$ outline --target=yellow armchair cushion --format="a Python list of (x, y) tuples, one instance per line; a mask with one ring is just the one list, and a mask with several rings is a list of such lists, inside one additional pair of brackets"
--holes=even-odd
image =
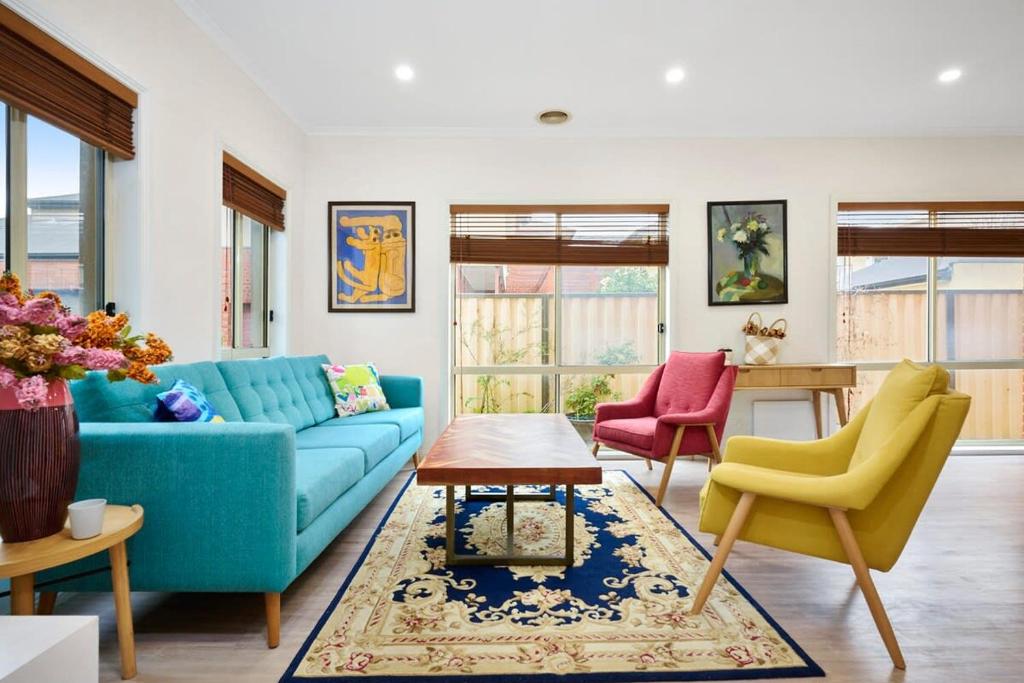
[(873, 400), (849, 464), (852, 469), (863, 463), (875, 454), (913, 410), (930, 395), (946, 393), (948, 386), (949, 376), (947, 371), (939, 365), (922, 366), (905, 359), (889, 372)]

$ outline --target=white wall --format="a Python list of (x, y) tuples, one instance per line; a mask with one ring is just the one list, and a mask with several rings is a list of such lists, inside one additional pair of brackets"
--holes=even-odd
[[(292, 235), (295, 248), (310, 264), (294, 275), (298, 302), (293, 312), (292, 352), (326, 352), (339, 362), (376, 361), (385, 373), (409, 373), (425, 376), (428, 444), (436, 437), (446, 420), (449, 316), (448, 205), (452, 203), (670, 202), (669, 339), (671, 349), (710, 350), (723, 346), (742, 349), (740, 327), (751, 310), (788, 318), (790, 326), (782, 357), (783, 362), (828, 361), (832, 348), (833, 206), (842, 199), (975, 199), (1021, 197), (1024, 139), (763, 139), (757, 140), (417, 139), (312, 136), (306, 147), (306, 222)], [(333, 200), (413, 200), (417, 209), (415, 314), (327, 314), (326, 309), (326, 202)], [(787, 198), (790, 304), (731, 308), (706, 306), (706, 201)], [(729, 431), (749, 430), (751, 392), (738, 393)]]
[[(108, 232), (114, 246), (113, 263), (108, 265), (109, 296), (133, 316), (133, 327), (159, 333), (169, 341), (179, 361), (215, 358), (219, 344), (219, 286), (218, 255), (221, 197), (221, 152), (225, 148), (287, 190), (286, 226), (302, 224), (303, 134), (171, 0), (120, 1), (116, 0), (5, 0), (14, 8), (139, 91), (137, 159), (113, 163), (112, 202)], [(289, 233), (275, 236), (275, 291), (271, 293), (277, 321), (272, 327), (276, 349), (283, 350), (287, 317), (288, 280), (285, 265), (292, 256)]]

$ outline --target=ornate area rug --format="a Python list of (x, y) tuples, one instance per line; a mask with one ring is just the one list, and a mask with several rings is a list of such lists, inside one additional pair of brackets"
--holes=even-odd
[[(575, 567), (445, 567), (443, 488), (406, 485), (351, 573), (281, 681), (359, 680), (399, 682), (462, 677), (484, 681), (678, 681), (820, 676), (824, 673), (727, 572), (719, 581), (702, 615), (692, 618), (687, 612), (708, 565), (708, 553), (677, 523), (654, 504), (650, 496), (623, 471), (605, 471), (603, 485), (576, 487)], [(515, 508), (517, 552), (557, 554), (564, 545), (563, 491), (559, 491), (560, 502), (517, 502)], [(458, 552), (503, 553), (505, 537), (504, 503), (464, 502), (459, 495), (456, 522), (461, 532)]]

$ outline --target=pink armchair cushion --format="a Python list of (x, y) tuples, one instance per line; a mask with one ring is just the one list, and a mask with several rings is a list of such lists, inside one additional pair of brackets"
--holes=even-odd
[(698, 411), (708, 406), (711, 397), (717, 386), (725, 364), (725, 352), (702, 353), (672, 352), (667, 360), (656, 395), (653, 415), (658, 416), (669, 414), (689, 413)]
[(595, 423), (594, 434), (596, 438), (630, 446), (633, 450), (648, 451), (652, 449), (657, 422), (654, 416), (645, 417), (618, 419)]

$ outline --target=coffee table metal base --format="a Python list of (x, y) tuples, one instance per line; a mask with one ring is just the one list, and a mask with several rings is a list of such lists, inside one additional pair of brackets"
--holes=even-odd
[(506, 553), (501, 555), (460, 554), (455, 552), (455, 486), (446, 485), (446, 563), (451, 566), (507, 566), (511, 565), (544, 566), (572, 566), (574, 562), (574, 486), (568, 483), (565, 487), (565, 549), (563, 555), (522, 555), (514, 553), (514, 505), (516, 501), (533, 500), (555, 500), (556, 487), (552, 485), (548, 494), (515, 494), (513, 486), (506, 486), (506, 494), (471, 494), (471, 487), (466, 487), (467, 501), (506, 501)]

